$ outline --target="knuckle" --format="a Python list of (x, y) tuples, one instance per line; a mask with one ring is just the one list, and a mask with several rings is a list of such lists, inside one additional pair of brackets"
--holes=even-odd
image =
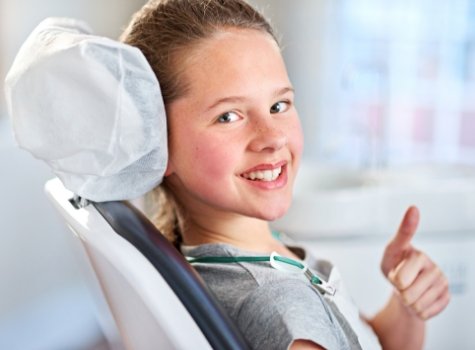
[(403, 304), (408, 305), (410, 305), (410, 299), (408, 295), (408, 293), (402, 292), (400, 294), (401, 299), (403, 303)]
[(447, 293), (444, 301), (444, 305), (442, 306), (446, 307), (450, 302), (452, 297), (451, 297), (450, 293)]
[(406, 288), (406, 283), (404, 279), (401, 275), (397, 275), (395, 276), (394, 277), (393, 284), (400, 290), (402, 290)]
[(419, 315), (420, 318), (425, 321), (429, 319), (430, 318), (430, 314), (427, 312), (421, 312)]
[(417, 249), (414, 249), (412, 252), (412, 256), (413, 254), (416, 258), (421, 259), (419, 258), (424, 258), (425, 256), (425, 254), (421, 251)]
[(435, 268), (435, 272), (437, 275), (445, 278), (445, 276), (443, 272), (440, 268), (440, 267), (435, 265), (434, 270)]
[(440, 282), (444, 290), (448, 290), (449, 288), (449, 282), (448, 280), (444, 275), (441, 282)]
[(417, 251), (416, 256), (417, 259), (419, 263), (423, 266), (432, 266), (433, 264), (433, 263), (429, 257), (424, 253), (420, 251)]
[(414, 303), (414, 298), (412, 293), (408, 291), (403, 291), (400, 293), (402, 301), (405, 305), (409, 306)]
[(396, 273), (394, 269), (392, 270), (390, 270), (387, 274), (387, 278), (392, 282), (394, 282), (396, 275)]
[(422, 307), (421, 309), (420, 303), (416, 302), (417, 303), (412, 304), (412, 307), (418, 315), (419, 314), (422, 312)]
[(412, 309), (417, 316), (422, 319), (426, 319), (424, 318), (425, 314), (422, 310), (419, 310), (413, 306)]

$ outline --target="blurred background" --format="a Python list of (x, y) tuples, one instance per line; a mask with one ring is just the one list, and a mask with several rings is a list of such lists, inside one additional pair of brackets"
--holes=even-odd
[[(453, 297), (447, 311), (430, 321), (426, 349), (474, 349), (475, 336), (470, 327), (475, 321), (475, 292), (473, 282), (475, 263), (475, 103), (475, 0), (298, 0), (252, 0), (271, 20), (281, 38), (284, 57), (296, 91), (297, 104), (305, 131), (305, 156), (296, 186), (294, 204), (286, 216), (273, 225), (306, 244), (318, 255), (336, 262), (363, 312), (370, 314), (382, 306), (390, 291), (378, 269), (383, 246), (395, 231), (406, 207), (412, 204), (420, 206), (422, 222), (414, 243), (427, 251), (448, 276)], [(0, 85), (0, 195), (0, 349), (116, 349), (114, 328), (103, 302), (84, 276), (84, 257), (76, 242), (43, 194), (43, 184), (53, 176), (47, 167), (15, 146)], [(32, 29), (46, 16), (68, 16), (86, 20), (97, 34), (117, 38), (133, 12), (144, 4), (145, 0), (44, 0), (40, 3), (30, 0), (0, 1), (0, 77), (3, 81), (17, 51)]]

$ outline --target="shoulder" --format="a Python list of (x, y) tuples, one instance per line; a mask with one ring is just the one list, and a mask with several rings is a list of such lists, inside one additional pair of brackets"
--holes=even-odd
[(235, 317), (238, 326), (254, 348), (271, 348), (275, 349), (286, 348), (294, 341), (298, 339), (307, 339), (328, 349), (339, 349), (341, 342), (341, 334), (334, 322), (337, 322), (320, 294), (305, 281), (296, 279), (285, 279), (266, 284), (260, 285), (247, 295)]

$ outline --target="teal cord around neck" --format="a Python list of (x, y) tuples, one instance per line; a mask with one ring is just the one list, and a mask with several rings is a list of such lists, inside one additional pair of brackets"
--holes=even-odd
[[(203, 257), (187, 257), (187, 259), (190, 264), (201, 263), (234, 263), (249, 262), (253, 263), (260, 262), (271, 262), (271, 256), (205, 256)], [(300, 270), (305, 273), (305, 274), (313, 285), (321, 285), (323, 282), (319, 277), (311, 273), (309, 275), (309, 271), (305, 265), (296, 260), (289, 258), (281, 256), (276, 255), (272, 258), (276, 261), (291, 265), (296, 267)]]
[[(207, 256), (203, 257), (192, 257), (186, 258), (190, 264), (197, 263), (228, 263), (251, 262), (270, 262), (271, 257), (269, 256), (215, 256)], [(293, 259), (281, 256), (276, 256), (273, 258), (277, 261), (292, 265), (300, 269), (304, 269), (305, 265)]]
[[(286, 264), (294, 267), (298, 269), (297, 273), (303, 273), (313, 286), (321, 292), (331, 294), (329, 295), (334, 295), (336, 291), (334, 287), (323, 280), (309, 269), (305, 264), (297, 260), (278, 255), (274, 252), (269, 256), (213, 256), (191, 257), (186, 257), (187, 261), (191, 264), (203, 263), (206, 264), (240, 263), (245, 262), (251, 263), (268, 262), (275, 268), (281, 270), (281, 268), (275, 265), (275, 262)], [(282, 239), (281, 233), (277, 231), (272, 231), (273, 237), (278, 240)]]

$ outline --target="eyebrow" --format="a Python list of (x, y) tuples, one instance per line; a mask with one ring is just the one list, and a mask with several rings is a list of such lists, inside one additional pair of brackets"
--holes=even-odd
[[(219, 99), (212, 103), (206, 110), (207, 111), (211, 110), (217, 106), (223, 103), (232, 103), (241, 102), (246, 99), (245, 97), (241, 96), (228, 96)], [(273, 97), (275, 97), (280, 96), (289, 92), (295, 93), (295, 89), (293, 87), (289, 86), (281, 89), (276, 90), (273, 95)]]

